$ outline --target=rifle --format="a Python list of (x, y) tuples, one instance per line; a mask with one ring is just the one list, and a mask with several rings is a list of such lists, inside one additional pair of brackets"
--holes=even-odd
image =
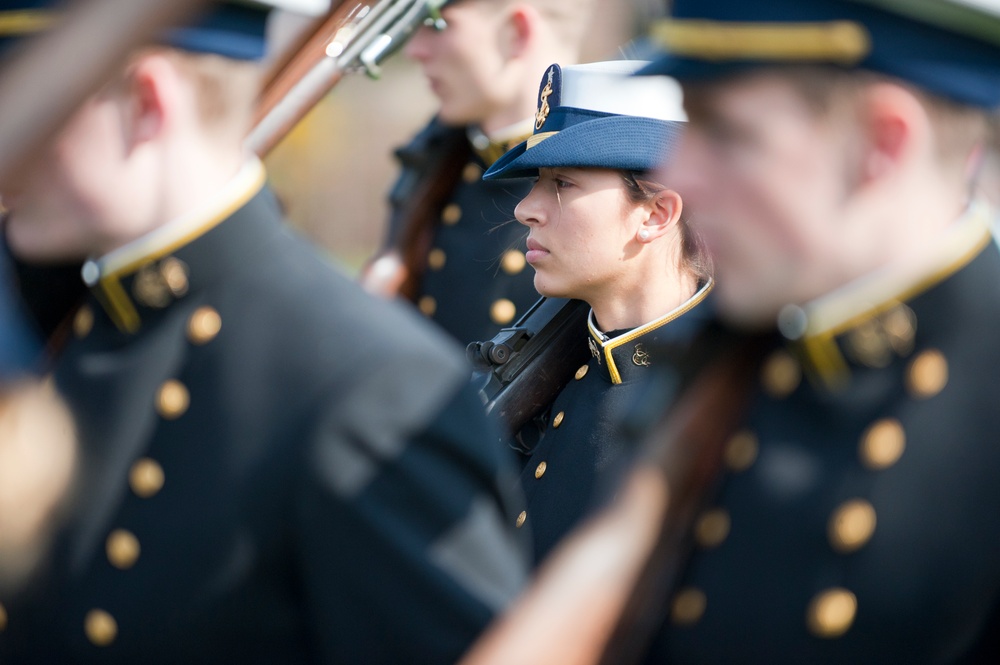
[(571, 379), (575, 370), (591, 356), (585, 333), (585, 324), (590, 308), (584, 301), (556, 298), (541, 298), (513, 326), (502, 329), (491, 341), (470, 343), (467, 348), (467, 354), (474, 367), (474, 379), (488, 414), (494, 414), (507, 424), (508, 431), (515, 433), (550, 404)]
[(390, 195), (391, 202), (400, 201), (404, 203), (390, 221), (391, 241), (385, 249), (371, 260), (361, 273), (360, 282), (369, 292), (386, 297), (400, 296), (412, 302), (416, 302), (423, 276), (426, 270), (426, 257), (433, 240), (434, 230), (441, 212), (453, 191), (463, 168), (471, 156), (472, 152), (464, 129), (440, 126), (436, 123), (420, 135), (419, 155), (409, 154), (409, 150), (396, 152), (403, 164), (403, 174)]
[[(713, 490), (720, 471), (725, 443), (738, 425), (754, 393), (759, 367), (772, 338), (762, 335), (741, 335), (716, 328), (705, 331), (682, 367), (659, 376), (660, 384), (631, 416), (628, 433), (637, 437), (641, 430), (645, 459), (632, 473), (615, 503), (571, 535), (543, 566), (533, 585), (511, 610), (468, 653), (460, 665), (544, 665), (553, 661), (568, 665), (628, 665), (639, 662), (666, 616), (673, 590), (690, 551), (692, 524)], [(665, 408), (679, 394), (672, 409)]]
[(315, 22), (297, 49), (268, 75), (261, 97), (253, 127), (246, 140), (246, 146), (259, 155), (265, 155), (348, 73), (363, 71), (372, 78), (380, 78), (382, 61), (402, 46), (410, 35), (421, 25), (428, 25), (440, 30), (447, 27), (439, 11), (449, 0), (364, 0), (349, 2), (343, 0), (336, 3), (326, 16)]

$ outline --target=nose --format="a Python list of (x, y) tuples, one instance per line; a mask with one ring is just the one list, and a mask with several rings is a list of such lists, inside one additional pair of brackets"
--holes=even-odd
[(541, 223), (542, 219), (542, 211), (538, 201), (537, 191), (540, 183), (536, 182), (526, 197), (519, 202), (515, 208), (514, 213), (515, 217), (519, 223), (528, 226)]
[(427, 26), (420, 26), (409, 39), (404, 47), (403, 52), (407, 58), (423, 63), (430, 57), (431, 48), (431, 44), (434, 37), (435, 30)]

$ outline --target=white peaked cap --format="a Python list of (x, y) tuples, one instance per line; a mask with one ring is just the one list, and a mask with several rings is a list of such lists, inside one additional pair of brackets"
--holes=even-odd
[(649, 63), (638, 60), (619, 60), (562, 67), (561, 105), (601, 112), (650, 118), (668, 121), (686, 121), (681, 87), (675, 79), (664, 76), (630, 76)]

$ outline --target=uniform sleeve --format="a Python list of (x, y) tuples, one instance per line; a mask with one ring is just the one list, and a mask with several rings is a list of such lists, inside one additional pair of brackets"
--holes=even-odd
[(421, 378), (422, 386), (402, 381), (387, 371), (367, 377), (365, 388), (357, 388), (326, 415), (305, 463), (307, 480), (297, 493), (297, 530), (302, 584), (312, 614), (310, 624), (320, 651), (328, 663), (454, 663), (499, 610), (503, 609), (524, 584), (527, 567), (526, 551), (514, 534), (505, 491), (503, 454), (475, 396), (465, 384), (442, 391), (433, 378)]

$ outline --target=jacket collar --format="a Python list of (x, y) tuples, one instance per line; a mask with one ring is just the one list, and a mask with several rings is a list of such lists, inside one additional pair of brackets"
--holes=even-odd
[(266, 177), (263, 165), (257, 158), (248, 161), (228, 184), (210, 202), (100, 258), (86, 261), (82, 270), (82, 277), (117, 328), (124, 333), (136, 333), (141, 325), (140, 309), (144, 306), (160, 309), (172, 300), (183, 296), (188, 291), (188, 266), (173, 254), (207, 233), (244, 206), (262, 190)]
[(592, 353), (597, 359), (602, 375), (613, 384), (620, 384), (637, 376), (647, 367), (652, 365), (653, 359), (650, 355), (650, 350), (658, 345), (661, 329), (668, 324), (694, 309), (704, 301), (714, 286), (714, 281), (710, 279), (697, 290), (692, 297), (670, 312), (655, 320), (610, 338), (596, 327), (592, 309), (588, 316), (589, 345)]
[[(932, 259), (919, 265), (906, 268), (889, 266), (850, 283), (801, 307), (792, 305), (785, 307), (779, 317), (778, 326), (784, 337), (793, 342), (793, 349), (801, 358), (808, 375), (827, 389), (840, 389), (846, 385), (850, 376), (849, 363), (860, 359), (864, 365), (879, 366), (879, 356), (887, 352), (901, 352), (911, 345), (916, 326), (915, 315), (905, 303), (944, 281), (970, 263), (991, 241), (988, 205), (974, 202), (943, 236)], [(863, 341), (874, 334), (884, 340), (873, 345)]]
[(498, 131), (492, 137), (488, 136), (477, 127), (468, 127), (467, 134), (470, 144), (476, 154), (487, 168), (495, 162), (513, 147), (526, 140), (532, 134), (534, 127), (534, 119), (533, 117)]

